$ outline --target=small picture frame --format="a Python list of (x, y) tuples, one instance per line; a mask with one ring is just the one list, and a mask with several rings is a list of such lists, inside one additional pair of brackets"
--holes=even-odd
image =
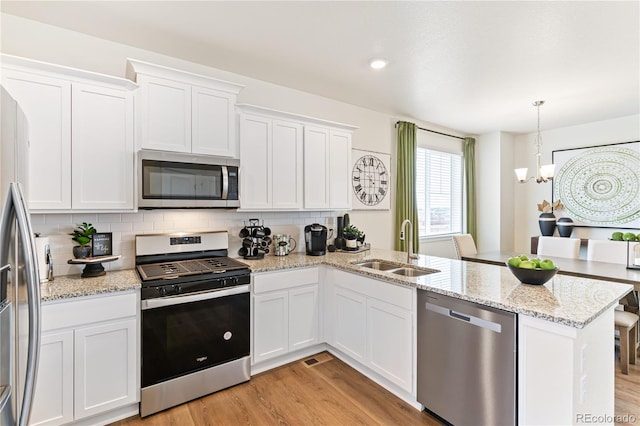
[(112, 255), (112, 232), (105, 232), (103, 233), (94, 233), (92, 237), (92, 257), (107, 256)]

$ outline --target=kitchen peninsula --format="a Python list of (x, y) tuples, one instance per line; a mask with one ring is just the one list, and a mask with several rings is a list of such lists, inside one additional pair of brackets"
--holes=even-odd
[[(558, 274), (544, 286), (521, 285), (506, 267), (420, 255), (411, 265), (419, 268), (439, 271), (414, 278), (355, 265), (368, 260), (377, 259), (406, 266), (406, 253), (387, 250), (373, 249), (358, 254), (328, 253), (324, 256), (307, 256), (301, 253), (292, 253), (287, 256), (267, 256), (260, 260), (242, 260), (252, 268), (253, 326), (251, 375), (326, 350), (417, 408), (422, 408), (416, 397), (417, 334), (416, 330), (417, 290), (422, 289), (518, 314), (518, 424), (576, 424), (580, 415), (606, 415), (606, 423), (614, 423), (614, 348), (613, 311), (617, 301), (632, 289), (630, 285)], [(60, 276), (47, 285), (42, 297), (50, 309), (77, 300), (99, 301), (103, 297), (137, 297), (130, 291), (138, 287), (133, 271), (114, 271), (105, 277), (81, 279)], [(135, 307), (126, 316), (133, 331)], [(114, 279), (122, 280), (123, 286), (114, 285)]]
[[(371, 258), (406, 265), (406, 253), (373, 249), (359, 254), (330, 253), (317, 257), (294, 254), (284, 257), (269, 257), (255, 261), (246, 261), (254, 273), (254, 289), (269, 297), (268, 285), (281, 292), (287, 279), (283, 274), (319, 269), (318, 286), (321, 316), (320, 337), (314, 341), (327, 344), (329, 351), (405, 400), (417, 407), (416, 394), (416, 290), (423, 289), (518, 314), (518, 424), (575, 424), (579, 416), (585, 414), (606, 416), (606, 423), (612, 423), (614, 414), (614, 345), (613, 310), (619, 299), (632, 290), (631, 285), (558, 274), (544, 286), (523, 285), (504, 267), (421, 255), (413, 264), (416, 268), (434, 269), (438, 272), (417, 277), (409, 277), (355, 265)], [(385, 354), (375, 353), (378, 349), (367, 338), (377, 333), (367, 316), (381, 311), (381, 303), (389, 303), (397, 318), (405, 317), (404, 325), (410, 324), (409, 338), (387, 342)], [(341, 341), (350, 325), (340, 316), (350, 314), (335, 307), (344, 295), (365, 301), (364, 306), (377, 305), (375, 310), (365, 308), (363, 329), (357, 330), (365, 336), (361, 351), (355, 350), (359, 345)], [(258, 372), (312, 353), (318, 346), (311, 346), (308, 351), (283, 350), (284, 355), (265, 362), (256, 362), (256, 347), (254, 339), (254, 361), (251, 368)], [(402, 312), (395, 309), (405, 303), (405, 297), (411, 298)], [(406, 294), (384, 293), (395, 287)], [(404, 371), (397, 365), (407, 360), (410, 365)], [(401, 358), (410, 352), (404, 360), (391, 357), (391, 351)], [(365, 286), (359, 294), (355, 285), (360, 283)], [(397, 361), (384, 366), (384, 360), (390, 358)], [(358, 304), (353, 304), (349, 309), (358, 311)], [(399, 325), (403, 322), (394, 322), (386, 325)], [(258, 316), (254, 310), (254, 326)], [(359, 318), (348, 317), (350, 323)], [(310, 283), (303, 278), (301, 284)], [(399, 334), (407, 330), (394, 330)]]

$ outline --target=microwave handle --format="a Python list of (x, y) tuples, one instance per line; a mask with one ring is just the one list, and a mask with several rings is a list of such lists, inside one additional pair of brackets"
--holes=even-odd
[(228, 197), (228, 189), (229, 185), (228, 174), (228, 170), (227, 166), (221, 166), (223, 184), (222, 189), (221, 199), (225, 201)]

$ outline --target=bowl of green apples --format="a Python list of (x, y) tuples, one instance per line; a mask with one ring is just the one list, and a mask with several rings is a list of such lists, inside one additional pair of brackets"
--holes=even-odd
[(535, 258), (531, 259), (525, 255), (510, 257), (506, 263), (507, 267), (520, 282), (525, 284), (542, 285), (549, 281), (557, 273), (558, 269), (552, 260)]

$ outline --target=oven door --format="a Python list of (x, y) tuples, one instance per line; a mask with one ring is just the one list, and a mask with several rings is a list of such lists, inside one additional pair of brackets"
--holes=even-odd
[(221, 290), (173, 297), (142, 300), (142, 388), (244, 357), (250, 355), (250, 294), (248, 285), (234, 287)]

